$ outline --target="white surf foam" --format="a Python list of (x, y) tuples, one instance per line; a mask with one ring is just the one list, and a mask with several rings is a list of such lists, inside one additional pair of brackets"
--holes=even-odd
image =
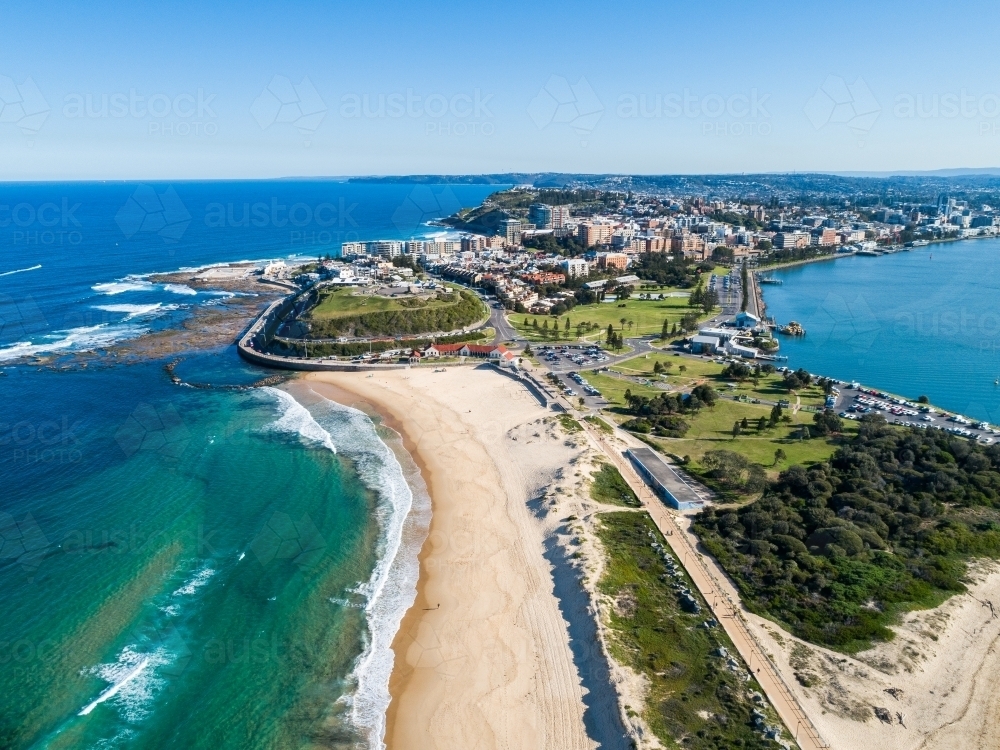
[(141, 326), (100, 324), (95, 326), (83, 327), (60, 331), (44, 337), (38, 342), (26, 341), (16, 343), (8, 347), (0, 348), (0, 362), (60, 351), (71, 351), (84, 352), (109, 346), (119, 341), (134, 338), (148, 332), (148, 329)]
[(194, 574), (194, 576), (173, 592), (172, 596), (189, 596), (194, 594), (203, 586), (218, 572), (208, 567), (204, 567)]
[(122, 313), (126, 314), (125, 320), (146, 317), (155, 317), (163, 313), (179, 309), (180, 305), (172, 304), (154, 303), (143, 305), (120, 304), (102, 305), (95, 306), (95, 308), (107, 312)]
[(152, 288), (152, 284), (143, 281), (127, 279), (117, 281), (97, 284), (92, 286), (92, 290), (103, 294), (112, 295), (134, 291), (147, 291)]
[(391, 646), (403, 616), (415, 599), (419, 567), (417, 557), (429, 524), (430, 501), (415, 463), (405, 470), (393, 452), (379, 437), (371, 420), (361, 411), (323, 399), (310, 407), (318, 422), (330, 429), (343, 453), (351, 458), (363, 482), (377, 493), (378, 500), (376, 521), (380, 524), (379, 559), (368, 581), (361, 583), (350, 592), (362, 596), (361, 601), (334, 597), (330, 602), (342, 606), (359, 606), (364, 607), (368, 630), (364, 651), (355, 662), (351, 675), (356, 684), (355, 694), (344, 698), (350, 705), (349, 716), (354, 726), (365, 736), (369, 749), (378, 750), (384, 749), (385, 713), (390, 701), (388, 686), (394, 658)]
[(337, 449), (329, 432), (322, 427), (305, 407), (300, 404), (288, 392), (272, 387), (266, 387), (261, 390), (277, 400), (281, 414), (278, 419), (267, 427), (270, 431), (297, 434), (306, 441), (319, 443), (335, 454)]
[(40, 263), (33, 266), (21, 269), (17, 269), (5, 272), (0, 273), (0, 277), (3, 277), (7, 276), (41, 269), (43, 267)]
[(163, 680), (155, 675), (155, 667), (168, 663), (170, 659), (162, 648), (150, 653), (141, 653), (129, 646), (122, 650), (116, 661), (99, 665), (89, 670), (89, 674), (95, 675), (109, 683), (108, 687), (93, 701), (80, 710), (78, 715), (83, 716), (90, 714), (97, 706), (112, 699), (124, 717), (130, 721), (141, 720), (148, 712), (148, 705), (157, 689), (163, 684)]
[(188, 295), (197, 295), (198, 293), (196, 290), (184, 284), (165, 284), (163, 287), (164, 290), (175, 294)]

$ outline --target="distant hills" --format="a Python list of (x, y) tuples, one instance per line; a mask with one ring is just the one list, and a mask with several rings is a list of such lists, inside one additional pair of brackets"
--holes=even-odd
[(415, 175), (351, 177), (350, 182), (382, 183), (530, 185), (537, 188), (581, 188), (628, 191), (678, 196), (699, 196), (750, 201), (859, 202), (859, 205), (877, 203), (916, 202), (934, 203), (943, 195), (959, 198), (1000, 201), (1000, 168), (959, 168), (930, 171), (887, 173), (785, 173), (674, 175), (577, 174), (569, 173), (504, 173), (469, 175)]

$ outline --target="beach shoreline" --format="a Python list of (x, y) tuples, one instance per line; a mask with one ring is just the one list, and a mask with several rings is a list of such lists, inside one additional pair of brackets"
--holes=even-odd
[(528, 440), (509, 437), (512, 430), (546, 431), (542, 420), (553, 418), (523, 387), (485, 368), (452, 368), (442, 372), (416, 369), (374, 373), (310, 373), (302, 378), (319, 396), (380, 415), (385, 426), (396, 432), (418, 468), (432, 500), (428, 534), (417, 555), (419, 570), (413, 603), (404, 614), (392, 642), (394, 661), (388, 685), (390, 699), (385, 718), (384, 746), (390, 748), (435, 747), (592, 748), (584, 718), (583, 665), (576, 663), (571, 648), (570, 627), (554, 593), (556, 572), (546, 557), (545, 530), (529, 507), (533, 496), (568, 468), (574, 452), (553, 428), (526, 454)]

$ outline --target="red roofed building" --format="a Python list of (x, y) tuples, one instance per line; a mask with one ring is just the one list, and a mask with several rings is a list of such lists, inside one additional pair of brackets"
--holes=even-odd
[(505, 362), (513, 361), (514, 355), (502, 345), (478, 345), (457, 343), (459, 344), (431, 344), (423, 350), (423, 357), (455, 356), (460, 357), (476, 357)]

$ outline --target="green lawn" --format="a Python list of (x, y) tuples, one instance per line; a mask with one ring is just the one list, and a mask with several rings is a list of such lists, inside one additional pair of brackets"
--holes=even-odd
[[(666, 452), (683, 457), (688, 455), (693, 461), (692, 469), (697, 470), (700, 459), (709, 450), (729, 450), (743, 454), (752, 461), (761, 464), (773, 475), (795, 464), (806, 464), (825, 460), (837, 449), (836, 441), (817, 438), (797, 440), (798, 424), (812, 424), (812, 413), (801, 411), (794, 415), (788, 409), (784, 412), (793, 420), (757, 433), (756, 424), (760, 417), (768, 417), (772, 407), (720, 399), (713, 407), (704, 408), (693, 417), (684, 417), (691, 426), (683, 439), (651, 438)], [(732, 433), (734, 423), (746, 418), (750, 428), (734, 439)], [(784, 450), (786, 459), (775, 465), (774, 458), (776, 449)], [(850, 433), (856, 431), (856, 425), (847, 422), (844, 429)]]
[[(755, 387), (751, 380), (740, 382), (721, 376), (724, 366), (711, 360), (688, 357), (680, 357), (670, 353), (664, 352), (634, 358), (616, 365), (611, 370), (626, 375), (644, 377), (666, 383), (674, 387), (689, 388), (704, 381), (708, 382), (721, 393), (732, 395), (742, 395), (748, 398), (774, 402), (784, 400), (794, 404), (798, 395), (801, 405), (822, 408), (825, 401), (825, 395), (819, 386), (812, 385), (800, 390), (795, 394), (790, 394), (782, 384), (782, 374), (776, 373), (762, 376)], [(653, 371), (657, 362), (667, 369), (665, 374), (654, 376)]]
[(421, 298), (411, 296), (392, 299), (367, 293), (357, 294), (357, 288), (343, 288), (328, 291), (323, 289), (321, 300), (309, 313), (312, 318), (318, 320), (330, 320), (342, 317), (368, 313), (405, 310), (417, 308), (426, 310), (451, 305), (455, 303), (442, 301), (432, 296), (429, 300), (416, 301)]
[[(550, 316), (512, 313), (508, 316), (509, 321), (522, 335), (531, 340), (555, 340), (553, 327), (558, 326), (559, 335), (564, 339), (568, 338), (565, 328), (567, 317), (570, 321), (569, 338), (577, 339), (577, 324), (586, 323), (592, 324), (593, 331), (583, 334), (585, 338), (595, 338), (606, 330), (609, 324), (627, 337), (661, 332), (664, 319), (668, 320), (671, 326), (692, 310), (688, 305), (687, 296), (681, 297), (669, 297), (662, 300), (640, 300), (633, 298), (622, 303), (606, 302), (577, 306), (559, 318)], [(622, 317), (632, 322), (631, 326), (626, 322), (623, 329), (621, 321)], [(545, 332), (541, 328), (547, 320), (549, 331)], [(538, 329), (533, 325), (537, 321)]]
[(618, 378), (608, 374), (592, 372), (582, 372), (583, 378), (600, 391), (603, 397), (616, 406), (625, 406), (624, 393), (629, 388), (633, 394), (651, 397), (655, 396), (662, 392), (660, 389), (646, 387), (623, 378)]

